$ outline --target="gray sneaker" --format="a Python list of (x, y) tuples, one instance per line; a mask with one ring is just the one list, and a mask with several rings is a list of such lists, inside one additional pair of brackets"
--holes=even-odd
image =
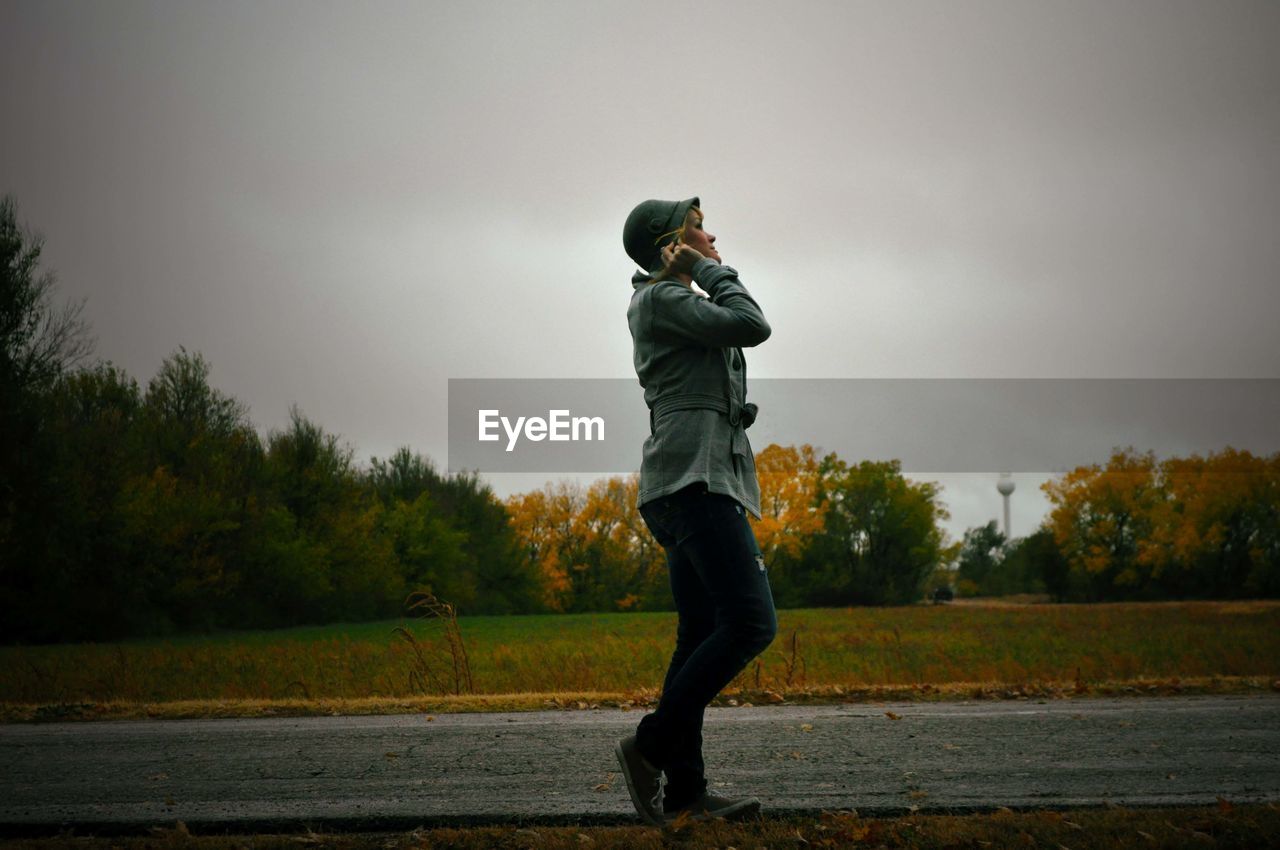
[(697, 822), (719, 818), (727, 820), (738, 820), (750, 818), (759, 815), (761, 802), (755, 797), (736, 799), (708, 793), (704, 793), (689, 803), (669, 811), (664, 811), (663, 817), (665, 823), (670, 824), (687, 812), (687, 820)]
[(622, 739), (616, 746), (615, 751), (633, 803), (640, 816), (647, 822), (654, 825), (663, 825), (663, 787), (666, 779), (661, 770), (650, 764), (641, 754), (636, 747), (634, 733)]

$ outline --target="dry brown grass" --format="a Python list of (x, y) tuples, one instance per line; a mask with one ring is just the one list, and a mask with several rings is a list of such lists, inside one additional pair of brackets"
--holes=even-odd
[[(638, 707), (655, 699), (674, 645), (675, 615), (660, 613), (455, 618), (443, 607), (439, 615), (425, 619), (109, 643), (0, 648), (0, 720), (73, 719), (522, 710), (570, 705)], [(1099, 695), (1255, 692), (1280, 686), (1280, 601), (1130, 603), (1063, 605), (1008, 598), (937, 606), (780, 610), (778, 637), (722, 693), (719, 704), (978, 698), (1058, 698)]]
[[(607, 709), (642, 710), (655, 706), (660, 693), (652, 688), (626, 692), (578, 691), (393, 698), (386, 697), (264, 700), (191, 700), (152, 702), (112, 701), (43, 704), (33, 703), (0, 703), (0, 722), (33, 722), (59, 720), (173, 719), (410, 714)], [(997, 700), (1062, 699), (1105, 696), (1164, 696), (1198, 694), (1254, 694), (1266, 691), (1280, 692), (1280, 680), (1267, 677), (1213, 677), (1162, 680), (1142, 679), (1086, 683), (1069, 682), (954, 682), (936, 686), (931, 684), (849, 688), (841, 686), (809, 686), (778, 690), (726, 689), (710, 704), (717, 706), (746, 708), (764, 705), (802, 705), (988, 699)]]
[(95, 837), (67, 833), (57, 837), (0, 840), (4, 850), (46, 850), (70, 846), (96, 850), (116, 847), (127, 850), (180, 848), (278, 850), (301, 847), (332, 848), (336, 850), (395, 850), (413, 848), (589, 850), (621, 848), (667, 848), (756, 850), (760, 848), (902, 848), (1018, 850), (1037, 847), (1061, 850), (1171, 850), (1175, 848), (1271, 848), (1280, 843), (1280, 806), (1275, 803), (1243, 804), (1221, 799), (1213, 806), (1134, 808), (1110, 805), (1094, 808), (1018, 811), (1003, 808), (992, 812), (966, 815), (914, 814), (897, 817), (863, 817), (853, 810), (827, 811), (811, 816), (769, 817), (745, 823), (674, 824), (663, 828), (640, 826), (563, 826), (521, 825), (419, 828), (410, 831), (349, 834), (319, 832), (261, 835), (196, 835), (180, 822), (142, 836)]

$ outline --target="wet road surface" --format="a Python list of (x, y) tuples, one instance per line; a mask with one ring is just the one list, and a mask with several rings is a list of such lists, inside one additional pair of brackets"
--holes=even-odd
[[(626, 824), (638, 822), (612, 753), (615, 741), (633, 730), (643, 711), (601, 710), (499, 713), (294, 718), (75, 722), (0, 725), (0, 834), (42, 834), (74, 825), (78, 834), (128, 833), (182, 821), (193, 831), (398, 830), (449, 824), (516, 823)], [(1196, 696), (708, 708), (703, 732), (710, 791), (759, 796), (765, 816), (853, 808), (865, 817), (918, 811), (956, 813), (997, 808), (1063, 808), (1111, 803), (1127, 806), (1214, 803), (1219, 795), (1235, 803), (1280, 799), (1280, 693), (1251, 696)]]

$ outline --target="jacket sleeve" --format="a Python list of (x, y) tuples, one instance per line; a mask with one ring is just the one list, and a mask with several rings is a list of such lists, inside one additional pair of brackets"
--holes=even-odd
[(736, 270), (705, 257), (693, 266), (692, 276), (711, 298), (703, 298), (688, 287), (680, 285), (657, 284), (652, 294), (653, 315), (651, 329), (655, 341), (677, 344), (691, 344), (709, 348), (752, 347), (764, 342), (771, 335), (771, 329), (759, 306), (738, 279)]

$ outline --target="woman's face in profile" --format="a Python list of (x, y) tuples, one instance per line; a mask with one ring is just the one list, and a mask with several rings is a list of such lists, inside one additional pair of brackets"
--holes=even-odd
[(722, 262), (720, 255), (713, 245), (717, 237), (705, 231), (702, 223), (703, 219), (700, 213), (692, 213), (684, 232), (683, 243), (693, 248), (706, 257), (710, 257), (718, 262)]

